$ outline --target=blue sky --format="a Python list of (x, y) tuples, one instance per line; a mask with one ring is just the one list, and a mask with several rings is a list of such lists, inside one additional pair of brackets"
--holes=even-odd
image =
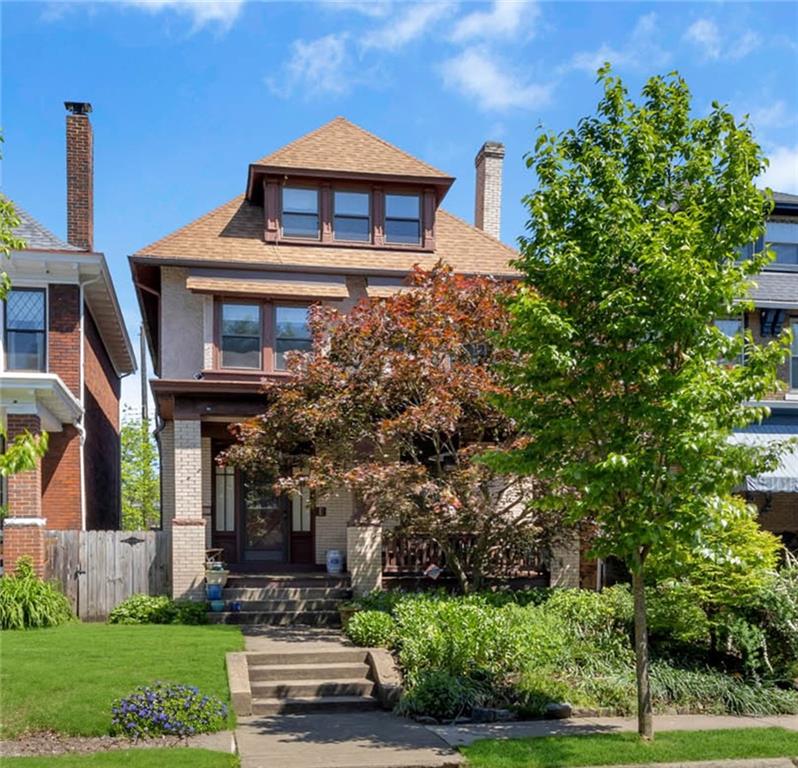
[[(473, 156), (486, 138), (506, 143), (502, 238), (512, 244), (526, 220), (520, 198), (535, 185), (522, 160), (540, 126), (562, 130), (592, 111), (598, 98), (594, 69), (608, 59), (635, 94), (647, 76), (678, 69), (692, 87), (696, 112), (705, 112), (713, 99), (727, 103), (736, 114), (749, 113), (772, 164), (766, 180), (775, 189), (798, 193), (798, 10), (796, 3), (358, 2), (190, 2), (186, 0), (117, 0), (113, 2), (2, 2), (2, 121), (5, 137), (2, 190), (57, 234), (65, 234), (64, 100), (91, 101), (95, 136), (95, 247), (108, 257), (132, 340), (137, 341), (139, 318), (126, 256), (243, 191), (248, 163), (340, 114), (457, 177), (444, 207), (471, 221), (473, 217)], [(138, 403), (138, 383), (130, 378), (124, 384), (124, 401)]]

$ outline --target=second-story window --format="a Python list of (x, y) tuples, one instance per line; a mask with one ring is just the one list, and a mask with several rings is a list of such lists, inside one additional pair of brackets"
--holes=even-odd
[(261, 304), (231, 303), (222, 303), (221, 310), (221, 331), (220, 336), (221, 368), (261, 369), (262, 337)]
[(283, 235), (287, 237), (296, 237), (312, 239), (318, 239), (320, 235), (319, 220), (319, 195), (317, 189), (296, 187), (284, 187), (282, 197), (282, 223)]
[(5, 335), (6, 367), (9, 370), (46, 371), (46, 319), (45, 298), (46, 294), (44, 289), (15, 289), (8, 294), (5, 304)]
[(371, 237), (370, 204), (370, 195), (366, 192), (335, 191), (333, 202), (333, 222), (334, 240), (368, 242)]
[(286, 366), (285, 354), (290, 351), (310, 351), (312, 344), (312, 339), (308, 321), (308, 308), (295, 306), (276, 306), (275, 311), (274, 366), (276, 370), (285, 370)]
[(421, 240), (420, 199), (419, 195), (397, 194), (385, 194), (385, 239), (386, 243), (405, 244), (419, 244)]

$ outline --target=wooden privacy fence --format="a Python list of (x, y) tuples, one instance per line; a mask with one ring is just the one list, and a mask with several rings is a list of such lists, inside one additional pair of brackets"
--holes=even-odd
[(60, 583), (80, 620), (104, 620), (114, 607), (133, 594), (168, 594), (170, 590), (170, 560), (171, 556), (170, 535), (169, 531), (47, 531), (47, 560), (45, 570), (46, 577)]

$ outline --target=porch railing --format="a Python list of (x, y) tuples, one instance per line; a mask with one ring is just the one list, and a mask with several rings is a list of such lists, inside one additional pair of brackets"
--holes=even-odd
[[(423, 576), (430, 566), (437, 566), (448, 574), (445, 554), (439, 542), (424, 534), (393, 532), (386, 531), (383, 538), (382, 562), (384, 574), (402, 576)], [(496, 578), (526, 578), (540, 576), (547, 572), (540, 550), (525, 545), (511, 542), (503, 545), (494, 547), (490, 550), (485, 576)], [(452, 534), (450, 538), (450, 546), (456, 548), (467, 568), (470, 561), (469, 552), (475, 545), (476, 537), (472, 534)]]

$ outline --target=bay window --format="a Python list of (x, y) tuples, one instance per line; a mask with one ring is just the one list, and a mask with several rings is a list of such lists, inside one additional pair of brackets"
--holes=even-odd
[(45, 303), (46, 293), (44, 289), (17, 288), (8, 293), (5, 303), (4, 343), (6, 356), (6, 370), (46, 371), (46, 312)]

